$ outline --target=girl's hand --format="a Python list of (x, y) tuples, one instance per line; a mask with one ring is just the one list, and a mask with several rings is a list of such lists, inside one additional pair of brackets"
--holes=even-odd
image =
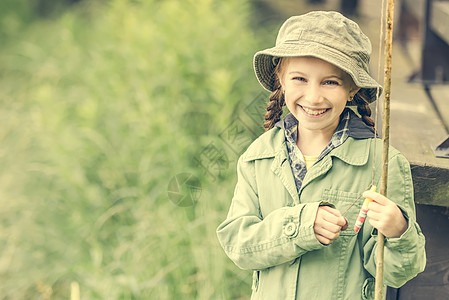
[(367, 216), (369, 217), (369, 223), (386, 237), (392, 238), (399, 237), (405, 232), (408, 226), (407, 222), (404, 217), (401, 211), (396, 204), (384, 196), (376, 192), (369, 191), (365, 191), (363, 194), (364, 197), (374, 199), (370, 204), (369, 203)]
[(314, 232), (317, 239), (320, 243), (327, 245), (331, 244), (339, 235), (340, 231), (347, 229), (347, 221), (338, 210), (335, 209), (328, 206), (319, 206), (314, 224)]

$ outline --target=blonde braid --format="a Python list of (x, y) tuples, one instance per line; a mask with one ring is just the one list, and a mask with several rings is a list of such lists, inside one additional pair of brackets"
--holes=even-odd
[(283, 58), (280, 58), (274, 71), (275, 80), (273, 86), (274, 89), (269, 98), (270, 101), (268, 102), (266, 112), (264, 117), (265, 121), (263, 125), (266, 131), (274, 127), (275, 123), (279, 121), (283, 113), (283, 106), (285, 106), (285, 100), (284, 96), (280, 82), (279, 77), (282, 70), (281, 70), (285, 61)]
[(265, 121), (263, 125), (266, 131), (274, 127), (275, 123), (279, 121), (281, 116), (283, 112), (283, 106), (285, 105), (284, 94), (282, 93), (282, 89), (279, 80), (276, 75), (276, 78), (274, 86), (275, 90), (270, 94), (269, 101), (267, 105), (267, 111), (265, 114)]
[(358, 112), (361, 116), (365, 124), (371, 127), (375, 127), (375, 123), (374, 121), (371, 117), (372, 112), (367, 100), (368, 98), (367, 94), (365, 89), (360, 89), (354, 98), (354, 101), (357, 105), (357, 110)]

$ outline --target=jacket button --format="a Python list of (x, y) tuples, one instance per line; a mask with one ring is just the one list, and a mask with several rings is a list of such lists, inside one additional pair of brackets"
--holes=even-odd
[(295, 234), (297, 226), (296, 225), (294, 222), (290, 222), (286, 224), (284, 230), (284, 234), (288, 236), (293, 236)]

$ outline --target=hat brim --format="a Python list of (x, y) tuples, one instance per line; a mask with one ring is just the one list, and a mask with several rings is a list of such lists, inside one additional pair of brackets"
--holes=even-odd
[[(284, 43), (275, 47), (263, 50), (256, 53), (253, 60), (255, 73), (260, 84), (268, 91), (273, 91), (273, 87), (275, 79), (274, 71), (276, 66), (272, 58), (287, 57), (300, 57), (309, 56), (318, 58), (328, 62), (338, 67), (350, 75), (357, 87), (362, 89), (366, 89), (367, 95), (370, 99), (366, 99), (370, 103), (374, 102), (382, 94), (382, 87), (366, 72), (364, 68), (355, 64), (353, 59), (339, 51), (319, 43), (311, 41), (296, 41), (293, 43)], [(350, 101), (347, 106), (355, 105), (354, 101)]]

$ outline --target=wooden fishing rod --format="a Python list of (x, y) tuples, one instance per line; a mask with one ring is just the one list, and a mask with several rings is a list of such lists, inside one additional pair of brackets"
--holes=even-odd
[[(380, 184), (380, 194), (386, 196), (387, 192), (388, 168), (389, 140), (390, 118), (390, 105), (391, 83), (392, 53), (393, 27), (394, 5), (394, 0), (388, 0), (386, 10), (386, 23), (385, 46), (384, 77), (384, 92), (383, 113), (382, 124), (383, 122), (382, 137), (383, 148), (382, 155), (382, 170)], [(384, 253), (384, 235), (378, 231), (377, 244), (375, 294), (375, 300), (383, 300), (383, 275)]]

